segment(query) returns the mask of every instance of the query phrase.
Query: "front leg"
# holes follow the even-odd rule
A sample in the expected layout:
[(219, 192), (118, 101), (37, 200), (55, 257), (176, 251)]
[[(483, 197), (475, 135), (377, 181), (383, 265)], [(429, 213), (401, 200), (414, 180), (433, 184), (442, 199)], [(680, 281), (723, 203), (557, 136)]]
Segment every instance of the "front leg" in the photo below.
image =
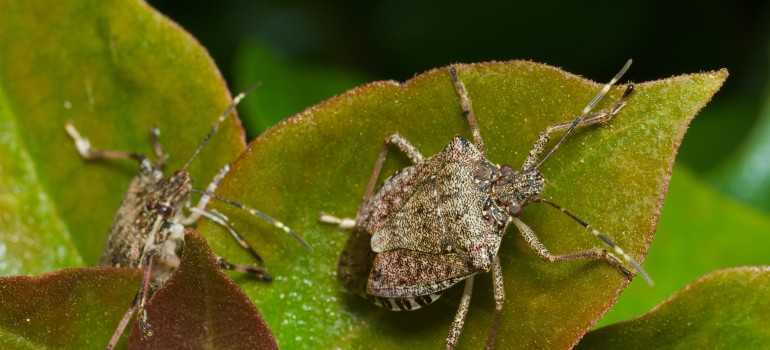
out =
[(576, 260), (605, 260), (612, 266), (618, 270), (630, 281), (633, 277), (633, 273), (624, 267), (621, 262), (605, 249), (593, 249), (558, 255), (551, 254), (539, 240), (531, 228), (518, 218), (513, 218), (513, 221), (526, 241), (530, 246), (539, 256), (543, 260), (547, 262), (573, 261)]
[(221, 257), (220, 256), (216, 256), (217, 263), (222, 269), (238, 271), (242, 272), (247, 273), (259, 279), (266, 281), (272, 281), (272, 276), (267, 273), (265, 269), (248, 265), (238, 264), (234, 264), (230, 263)]
[(65, 125), (65, 129), (68, 134), (73, 140), (78, 151), (82, 158), (88, 160), (111, 159), (122, 159), (138, 161), (143, 172), (147, 172), (154, 171), (162, 167), (165, 163), (168, 157), (163, 151), (163, 149), (158, 139), (159, 131), (156, 127), (150, 130), (151, 140), (156, 158), (156, 163), (151, 163), (143, 154), (129, 152), (109, 150), (96, 150), (91, 147), (90, 141), (86, 138), (80, 135), (78, 131), (70, 120)]
[(132, 153), (120, 151), (104, 150), (95, 150), (91, 148), (90, 141), (86, 138), (81, 136), (78, 131), (74, 126), (71, 121), (70, 121), (65, 124), (65, 129), (68, 134), (73, 140), (77, 150), (83, 159), (89, 160), (106, 159), (119, 159), (136, 160), (141, 163), (145, 158), (143, 155), (136, 153)]
[(158, 168), (164, 167), (169, 157), (165, 152), (159, 139), (160, 133), (160, 129), (156, 127), (152, 127), (150, 131), (151, 141), (153, 147), (153, 151), (155, 155), (156, 161), (155, 163)]
[(471, 128), (475, 146), (482, 154), (486, 155), (486, 148), (480, 133), (475, 117), (469, 95), (464, 85), (458, 76), (455, 67), (450, 67), (450, 74), (457, 94), (460, 99), (461, 105), (463, 111), (462, 114), (467, 118)]
[[(192, 212), (190, 216), (184, 217), (181, 221), (183, 225), (190, 225), (196, 222), (202, 215), (211, 198), (210, 196), (203, 194), (194, 208), (190, 206), (189, 200), (188, 199), (187, 206)], [(215, 192), (219, 184), (230, 170), (230, 164), (225, 164), (213, 178), (207, 187), (205, 192), (213, 193)]]
[(231, 236), (235, 239), (238, 244), (260, 263), (264, 263), (261, 257), (256, 251), (232, 225), (227, 217), (215, 210), (209, 211), (195, 207), (189, 208), (193, 213), (201, 215), (227, 229)]
[(202, 216), (207, 218), (226, 228), (231, 235), (241, 247), (248, 251), (258, 262), (263, 263), (261, 256), (256, 251), (232, 225), (227, 217), (213, 209), (209, 211), (205, 209), (211, 199), (214, 198), (248, 212), (253, 215), (267, 222), (289, 234), (299, 241), (309, 249), (311, 249), (309, 245), (303, 240), (292, 230), (281, 222), (270, 217), (256, 210), (239, 203), (214, 195), (219, 184), (230, 170), (230, 164), (225, 164), (214, 177), (207, 187), (205, 191), (201, 191), (193, 189), (193, 191), (202, 195), (196, 206), (192, 207), (189, 201), (186, 204), (187, 208), (191, 211), (191, 215), (180, 220), (185, 225), (189, 225), (195, 223)]
[[(538, 168), (540, 161), (540, 157), (545, 149), (546, 145), (550, 139), (551, 133), (563, 130), (572, 130), (572, 128), (580, 126), (586, 126), (601, 123), (608, 121), (616, 115), (625, 105), (627, 99), (633, 90), (633, 85), (628, 85), (622, 96), (608, 109), (589, 115), (582, 115), (572, 121), (559, 124), (548, 127), (544, 132), (540, 134), (529, 153), (527, 158), (524, 163), (522, 169), (529, 169)], [(544, 159), (558, 148), (560, 144), (557, 144)]]

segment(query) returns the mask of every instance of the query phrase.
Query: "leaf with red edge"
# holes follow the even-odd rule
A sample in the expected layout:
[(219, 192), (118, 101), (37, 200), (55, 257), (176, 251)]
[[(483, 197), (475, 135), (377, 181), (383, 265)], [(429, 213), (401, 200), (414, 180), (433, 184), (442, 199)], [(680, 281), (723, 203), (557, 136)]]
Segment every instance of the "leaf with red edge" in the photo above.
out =
[(146, 308), (153, 335), (143, 341), (140, 326), (135, 321), (129, 339), (129, 349), (165, 349), (176, 348), (199, 349), (278, 349), (276, 341), (255, 306), (248, 297), (220, 268), (207, 243), (194, 229), (188, 228), (186, 232), (184, 250), (180, 265), (163, 286), (153, 296)]
[(108, 268), (89, 268), (66, 269), (33, 277), (12, 276), (0, 278), (0, 349), (33, 349), (46, 348), (67, 349), (104, 348), (108, 343), (121, 318), (127, 309), (141, 281), (140, 270)]
[[(364, 348), (435, 348), (443, 345), (463, 287), (453, 286), (434, 304), (414, 312), (393, 312), (377, 307), (362, 298), (344, 293), (335, 276), (336, 264), (348, 233), (315, 221), (320, 210), (339, 216), (354, 217), (384, 138), (399, 132), (426, 156), (438, 153), (458, 133), (472, 140), (447, 68), (422, 73), (405, 83), (376, 82), (337, 96), (277, 125), (254, 141), (219, 187), (220, 195), (267, 212), (302, 234), (315, 250), (311, 254), (281, 231), (256, 221), (246, 213), (215, 204), (238, 227), (260, 227), (241, 232), (258, 248), (275, 279), (269, 286), (240, 279), (242, 288), (251, 296), (283, 346), (293, 349)], [(540, 169), (547, 180), (542, 196), (561, 205), (600, 230), (642, 263), (656, 226), (677, 148), (690, 120), (719, 88), (728, 75), (724, 70), (676, 77), (638, 84), (625, 106), (614, 119), (602, 125), (578, 128)], [(506, 299), (498, 337), (498, 348), (564, 348), (573, 345), (611, 307), (627, 283), (623, 275), (604, 262), (543, 263), (514, 228), (510, 228), (499, 249), (505, 284)], [(520, 167), (535, 140), (548, 126), (573, 120), (603, 86), (549, 66), (522, 61), (458, 65), (459, 78), (466, 84), (490, 161)], [(532, 204), (522, 216), (552, 253), (559, 254), (605, 246), (566, 215), (545, 205)], [(473, 300), (458, 347), (477, 348), (483, 346), (491, 324), (494, 304), (489, 273), (476, 278)], [(248, 261), (248, 255), (229, 240), (224, 229), (207, 222), (199, 227), (215, 251), (233, 261)], [(402, 153), (391, 149), (379, 182), (410, 163)], [(618, 99), (625, 87), (615, 86), (595, 110), (602, 110)], [(549, 144), (551, 148), (562, 133), (556, 133)]]

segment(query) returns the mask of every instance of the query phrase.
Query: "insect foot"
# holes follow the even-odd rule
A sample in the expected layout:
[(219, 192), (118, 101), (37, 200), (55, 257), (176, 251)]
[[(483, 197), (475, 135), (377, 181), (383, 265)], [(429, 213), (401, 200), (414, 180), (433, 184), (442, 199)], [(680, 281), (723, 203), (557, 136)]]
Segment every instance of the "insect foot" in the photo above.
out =
[[(505, 298), (500, 260), (497, 255), (503, 235), (510, 223), (514, 224), (530, 247), (546, 262), (585, 260), (605, 261), (629, 279), (638, 272), (652, 285), (651, 280), (635, 260), (607, 237), (567, 210), (539, 196), (545, 187), (545, 179), (539, 168), (575, 128), (607, 122), (619, 113), (634, 90), (630, 84), (620, 98), (607, 109), (591, 113), (593, 108), (630, 67), (630, 60), (621, 70), (590, 102), (574, 120), (549, 127), (537, 138), (520, 170), (507, 165), (498, 165), (487, 159), (486, 147), (474, 115), (471, 99), (455, 68), (449, 68), (449, 76), (459, 98), (463, 116), (468, 120), (473, 138), (473, 143), (458, 135), (439, 153), (426, 158), (402, 136), (395, 134), (386, 138), (376, 162), (355, 219), (344, 219), (321, 213), (317, 221), (353, 230), (338, 260), (338, 280), (348, 292), (362, 295), (377, 305), (393, 311), (417, 310), (436, 301), (445, 289), (465, 280), (464, 292), (445, 343), (448, 350), (457, 345), (469, 307), (475, 274), (492, 271), (495, 311), (486, 344), (487, 349), (493, 349)], [(545, 203), (570, 217), (613, 250), (595, 249), (563, 254), (552, 254), (540, 241), (534, 231), (519, 218), (526, 206), (533, 203)], [(413, 163), (386, 180), (378, 190), (374, 189), (391, 145), (406, 154)], [(543, 156), (551, 134), (561, 131), (565, 132), (559, 141)]]
[[(139, 172), (132, 180), (117, 212), (102, 251), (100, 262), (102, 266), (137, 268), (145, 270), (142, 285), (114, 334), (107, 348), (114, 347), (134, 313), (138, 312), (137, 318), (145, 338), (152, 335), (151, 322), (147, 317), (145, 305), (153, 289), (161, 285), (178, 264), (177, 247), (183, 238), (185, 225), (192, 225), (203, 216), (225, 227), (238, 244), (251, 254), (261, 264), (262, 258), (230, 223), (226, 216), (206, 207), (211, 198), (216, 199), (240, 208), (269, 223), (292, 236), (306, 247), (311, 248), (298, 234), (282, 223), (254, 209), (218, 196), (213, 193), (230, 168), (227, 164), (220, 170), (205, 190), (194, 189), (192, 180), (187, 169), (216, 131), (220, 123), (229, 115), (244, 96), (253, 90), (256, 86), (238, 95), (219, 117), (201, 143), (183, 167), (166, 178), (161, 170), (167, 158), (158, 139), (159, 131), (155, 128), (150, 132), (156, 161), (151, 161), (141, 154), (118, 151), (93, 150), (88, 139), (81, 136), (72, 123), (67, 123), (65, 129), (74, 141), (77, 151), (85, 160), (116, 159), (136, 160), (139, 164)], [(245, 272), (262, 280), (269, 281), (273, 278), (261, 267), (232, 264), (219, 257), (219, 264), (222, 268)], [(190, 195), (193, 191), (202, 195), (195, 207), (190, 204)], [(189, 210), (189, 214), (183, 212), (185, 208)]]

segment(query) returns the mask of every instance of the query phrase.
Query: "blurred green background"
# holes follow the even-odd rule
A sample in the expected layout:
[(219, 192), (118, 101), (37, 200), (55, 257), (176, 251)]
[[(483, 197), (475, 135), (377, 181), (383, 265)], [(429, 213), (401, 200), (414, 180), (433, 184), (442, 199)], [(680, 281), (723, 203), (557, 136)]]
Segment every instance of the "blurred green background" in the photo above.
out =
[(389, 79), (403, 81), (423, 71), (457, 62), (467, 63), (496, 60), (525, 59), (546, 63), (599, 82), (607, 81), (629, 57), (635, 62), (625, 78), (636, 82), (659, 79), (680, 74), (727, 68), (730, 74), (725, 86), (693, 122), (682, 144), (658, 230), (644, 266), (658, 284), (651, 289), (635, 281), (600, 325), (639, 315), (701, 275), (722, 267), (770, 264), (770, 126), (768, 95), (770, 5), (756, 1), (712, 1), (580, 2), (560, 4), (541, 2), (516, 3), (507, 1), (447, 2), (379, 1), (230, 1), (224, 2), (155, 0), (150, 3), (193, 34), (211, 53), (233, 91), (240, 91), (258, 81), (263, 87), (242, 103), (241, 115), (250, 140), (275, 123), (321, 101), (366, 82)]

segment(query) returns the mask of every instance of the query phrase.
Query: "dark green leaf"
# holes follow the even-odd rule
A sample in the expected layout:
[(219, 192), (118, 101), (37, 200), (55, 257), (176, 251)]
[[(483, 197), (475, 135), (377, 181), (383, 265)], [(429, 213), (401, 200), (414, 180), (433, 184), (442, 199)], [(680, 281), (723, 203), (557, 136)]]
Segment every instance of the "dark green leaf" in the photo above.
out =
[(770, 278), (770, 266), (726, 269), (709, 274), (695, 281), (643, 316), (632, 320), (592, 331), (579, 344), (578, 349), (755, 349), (766, 348), (770, 342)]
[[(268, 286), (236, 277), (256, 304), (285, 348), (435, 348), (443, 345), (462, 288), (453, 288), (434, 305), (415, 312), (388, 312), (358, 297), (343, 293), (335, 278), (336, 261), (348, 234), (315, 222), (318, 211), (353, 217), (384, 138), (399, 131), (426, 155), (436, 154), (456, 133), (471, 137), (446, 69), (423, 73), (402, 86), (393, 82), (374, 83), (326, 101), (280, 124), (254, 141), (220, 188), (222, 195), (260, 209), (292, 226), (315, 248), (311, 254), (284, 233), (241, 212), (218, 205), (261, 251), (276, 280)], [(559, 203), (608, 235), (639, 261), (643, 261), (660, 212), (676, 150), (689, 121), (720, 87), (728, 73), (723, 71), (682, 76), (638, 85), (624, 110), (608, 125), (583, 128), (576, 131), (541, 169), (548, 180), (543, 196)], [(500, 348), (566, 348), (576, 342), (611, 305), (627, 283), (617, 270), (598, 262), (549, 264), (541, 261), (512, 228), (500, 248), (507, 299), (498, 340)], [(602, 86), (541, 64), (516, 61), (459, 66), (459, 75), (468, 88), (491, 160), (519, 167), (538, 134), (551, 124), (573, 120)], [(564, 253), (601, 246), (600, 242), (569, 218), (548, 207), (532, 205), (523, 216), (553, 253)], [(476, 290), (460, 346), (468, 348), (481, 348), (491, 322), (493, 307), (489, 275), (476, 280)], [(250, 257), (228, 238), (221, 228), (207, 224), (200, 227), (216, 251), (234, 261), (249, 261)], [(383, 173), (388, 174), (408, 164), (405, 157), (393, 151)], [(624, 89), (615, 87), (599, 108), (606, 108)]]

